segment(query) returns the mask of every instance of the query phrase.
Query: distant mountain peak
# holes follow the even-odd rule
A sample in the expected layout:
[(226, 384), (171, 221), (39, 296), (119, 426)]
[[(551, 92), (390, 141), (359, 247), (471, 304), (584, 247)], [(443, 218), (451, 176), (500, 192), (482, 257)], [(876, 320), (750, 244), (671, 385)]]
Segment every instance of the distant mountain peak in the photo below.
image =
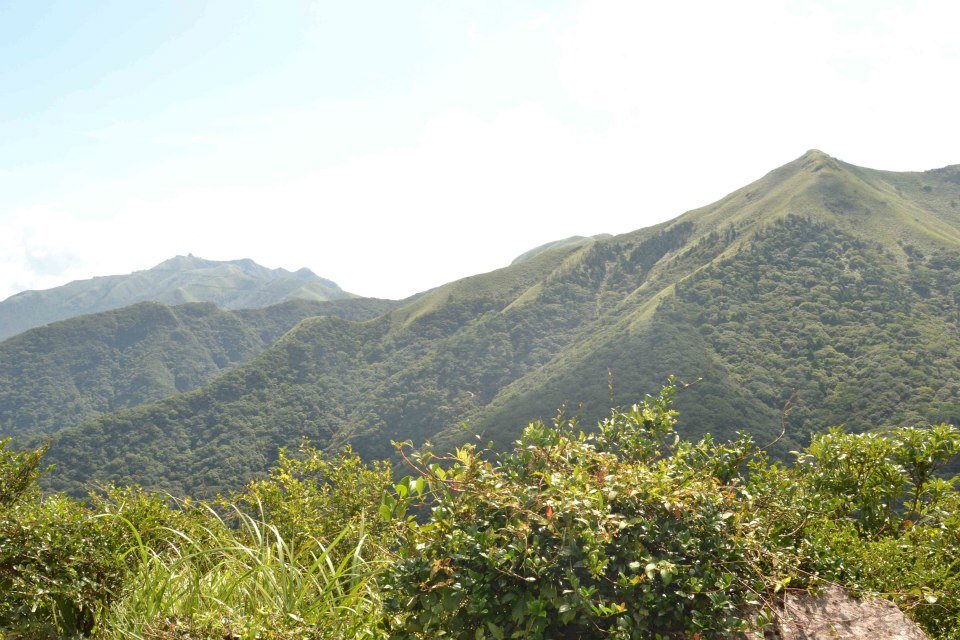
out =
[(311, 270), (305, 267), (303, 267), (294, 272), (294, 275), (301, 279), (306, 280), (319, 280), (323, 279), (318, 276)]
[(322, 301), (356, 297), (341, 289), (335, 282), (322, 278), (305, 268), (294, 273), (282, 268), (267, 268), (248, 258), (229, 261), (208, 260), (191, 254), (172, 257), (151, 268), (122, 275), (103, 276), (74, 282), (47, 290), (22, 292), (0, 302), (0, 341), (34, 327), (77, 316), (114, 309), (145, 301), (179, 304), (190, 302), (209, 302), (225, 309), (258, 308), (296, 299)]
[(177, 255), (162, 262), (156, 265), (153, 269), (161, 268), (182, 270), (201, 267), (210, 265), (213, 262), (196, 256), (191, 253), (187, 255)]

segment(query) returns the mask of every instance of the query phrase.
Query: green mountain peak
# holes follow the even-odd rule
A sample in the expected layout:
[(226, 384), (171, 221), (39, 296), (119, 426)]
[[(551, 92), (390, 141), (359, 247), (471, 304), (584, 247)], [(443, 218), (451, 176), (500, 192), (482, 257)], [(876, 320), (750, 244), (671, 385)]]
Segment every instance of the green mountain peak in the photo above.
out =
[(818, 161), (829, 160), (833, 158), (830, 155), (818, 149), (812, 148), (804, 153), (799, 160), (810, 161)]

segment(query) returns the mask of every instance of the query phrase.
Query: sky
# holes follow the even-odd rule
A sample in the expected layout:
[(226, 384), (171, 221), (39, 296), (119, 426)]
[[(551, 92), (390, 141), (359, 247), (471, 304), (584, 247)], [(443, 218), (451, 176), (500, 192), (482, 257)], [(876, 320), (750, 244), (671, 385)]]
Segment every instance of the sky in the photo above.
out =
[(573, 1), (459, 0), (418, 1), (224, 0), (169, 2), (133, 0), (1, 0), (0, 5), (0, 298), (81, 278), (145, 269), (181, 253), (217, 260), (251, 258), (267, 267), (308, 268), (358, 295), (401, 298), (461, 277), (502, 267), (531, 247), (573, 235), (628, 232), (712, 202), (815, 147), (853, 164), (892, 170), (922, 170), (960, 163), (960, 3), (944, 0)]

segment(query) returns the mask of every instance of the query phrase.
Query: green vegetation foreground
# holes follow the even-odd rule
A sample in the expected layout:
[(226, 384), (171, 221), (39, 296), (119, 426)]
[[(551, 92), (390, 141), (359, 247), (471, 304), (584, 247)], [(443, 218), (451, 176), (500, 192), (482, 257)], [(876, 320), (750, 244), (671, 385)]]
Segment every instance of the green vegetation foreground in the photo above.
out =
[(395, 485), (387, 464), (365, 464), (349, 451), (325, 455), (305, 443), (297, 455), (283, 455), (269, 477), (211, 504), (177, 500), (131, 488), (108, 488), (84, 502), (40, 494), (33, 485), (41, 473), (43, 451), (14, 452), (0, 445), (0, 634), (9, 638), (531, 638), (719, 638), (771, 622), (772, 606), (786, 589), (814, 589), (829, 582), (892, 599), (935, 638), (960, 639), (960, 490), (941, 470), (960, 454), (960, 430), (946, 425), (850, 435), (838, 428), (817, 436), (792, 465), (769, 462), (762, 448), (745, 435), (727, 443), (680, 440), (674, 432), (673, 385), (655, 397), (613, 414), (588, 435), (562, 415), (551, 424), (531, 423), (512, 452), (497, 455), (467, 446), (445, 457), (398, 443), (413, 472)]

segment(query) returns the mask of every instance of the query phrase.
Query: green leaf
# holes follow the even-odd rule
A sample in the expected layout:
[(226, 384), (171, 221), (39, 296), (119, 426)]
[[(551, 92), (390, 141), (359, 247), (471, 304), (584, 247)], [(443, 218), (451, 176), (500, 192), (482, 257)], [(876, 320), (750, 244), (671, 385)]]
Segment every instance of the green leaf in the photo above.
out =
[(501, 628), (492, 622), (488, 621), (486, 624), (492, 635), (495, 640), (503, 640), (505, 636)]

